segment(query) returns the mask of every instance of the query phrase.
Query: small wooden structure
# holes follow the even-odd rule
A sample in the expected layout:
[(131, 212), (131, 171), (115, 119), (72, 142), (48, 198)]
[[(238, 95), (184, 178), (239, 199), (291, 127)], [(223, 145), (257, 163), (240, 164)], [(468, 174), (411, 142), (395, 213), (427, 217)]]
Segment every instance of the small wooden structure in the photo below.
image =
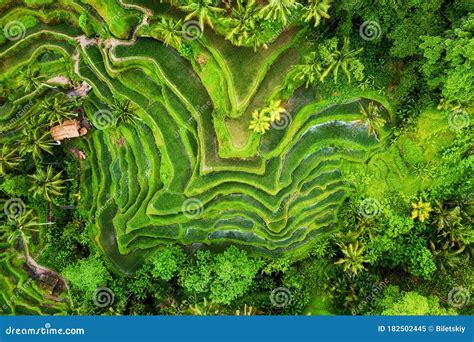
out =
[(80, 121), (76, 120), (65, 120), (62, 124), (52, 127), (50, 131), (53, 139), (59, 142), (65, 139), (75, 138), (86, 135), (88, 131), (87, 127), (82, 126)]
[(67, 96), (70, 100), (75, 97), (84, 97), (88, 95), (88, 94), (92, 89), (92, 88), (88, 83), (84, 81), (80, 86), (72, 90), (67, 93)]

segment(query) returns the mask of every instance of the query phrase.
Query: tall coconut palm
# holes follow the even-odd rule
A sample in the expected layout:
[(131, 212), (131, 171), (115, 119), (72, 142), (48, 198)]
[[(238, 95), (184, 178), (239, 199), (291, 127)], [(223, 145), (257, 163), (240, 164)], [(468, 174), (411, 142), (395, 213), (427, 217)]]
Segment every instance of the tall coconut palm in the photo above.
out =
[(225, 9), (214, 6), (214, 2), (211, 0), (198, 0), (196, 1), (187, 1), (188, 4), (180, 7), (180, 8), (189, 13), (185, 18), (186, 21), (195, 18), (199, 19), (198, 20), (202, 31), (204, 28), (204, 24), (206, 23), (212, 28), (214, 27), (212, 20), (215, 15), (219, 13), (225, 13)]
[(305, 80), (305, 85), (307, 89), (310, 85), (315, 83), (321, 76), (322, 68), (317, 59), (316, 52), (312, 52), (304, 57), (304, 64), (300, 64), (295, 66), (296, 74), (295, 72), (294, 79), (298, 81)]
[(24, 87), (25, 91), (26, 92), (30, 92), (35, 90), (38, 88), (43, 84), (42, 79), (39, 75), (39, 73), (30, 68), (28, 68), (25, 70), (20, 72), (21, 81), (20, 82), (23, 87)]
[(138, 107), (129, 100), (123, 101), (117, 101), (113, 104), (111, 108), (113, 113), (117, 120), (117, 124), (124, 123), (122, 124), (133, 125), (138, 121), (142, 121), (138, 115)]
[(49, 88), (56, 88), (53, 86), (51, 86), (44, 82), (44, 77), (40, 76), (38, 70), (33, 70), (32, 68), (28, 68), (25, 70), (20, 72), (21, 81), (20, 82), (23, 87), (24, 87), (26, 93), (27, 92), (31, 92), (43, 86), (45, 86)]
[(38, 224), (38, 220), (36, 214), (35, 216), (32, 209), (25, 211), (19, 215), (4, 221), (0, 226), (0, 241), (5, 242), (11, 245), (15, 244), (19, 240), (22, 235), (28, 231), (38, 231), (38, 227), (42, 224)]
[(183, 24), (182, 20), (175, 21), (172, 19), (165, 18), (163, 17), (153, 30), (152, 34), (156, 34), (159, 38), (163, 40), (164, 44), (168, 46), (170, 45), (178, 49), (182, 46), (182, 41), (183, 37), (182, 30)]
[(365, 270), (364, 262), (365, 263), (369, 261), (363, 254), (365, 248), (359, 244), (359, 240), (354, 243), (344, 244), (339, 244), (341, 251), (344, 257), (339, 259), (334, 264), (341, 264), (344, 266), (344, 270), (352, 273), (355, 275), (359, 272)]
[(244, 45), (251, 46), (253, 47), (254, 52), (256, 52), (258, 47), (262, 47), (266, 49), (269, 47), (266, 43), (266, 39), (262, 33), (263, 29), (262, 26), (262, 22), (256, 21), (249, 21), (245, 29), (244, 40), (243, 38)]
[(367, 125), (368, 133), (369, 136), (374, 135), (377, 139), (378, 133), (378, 128), (383, 127), (386, 121), (381, 115), (380, 111), (380, 107), (376, 105), (373, 101), (370, 101), (367, 107), (365, 107), (361, 104), (359, 104), (362, 117), (358, 122), (358, 123)]
[(262, 16), (266, 19), (278, 20), (285, 25), (288, 23), (288, 18), (291, 14), (291, 12), (297, 9), (300, 4), (295, 0), (270, 0), (266, 6), (261, 9)]
[(306, 22), (314, 21), (314, 27), (318, 26), (320, 23), (322, 18), (329, 19), (330, 17), (328, 13), (331, 6), (332, 0), (309, 0), (307, 5), (305, 7), (306, 12), (304, 13), (303, 17)]
[(42, 131), (41, 128), (36, 129), (26, 128), (22, 132), (20, 143), (20, 153), (23, 155), (27, 153), (32, 153), (34, 160), (40, 159), (43, 151), (53, 155), (53, 141), (51, 135), (49, 131)]
[(52, 198), (56, 196), (60, 196), (64, 187), (64, 180), (60, 177), (62, 177), (62, 172), (54, 174), (54, 170), (50, 164), (46, 169), (37, 169), (36, 173), (30, 176), (33, 180), (32, 191), (33, 197), (41, 197), (49, 202), (52, 202)]
[(10, 145), (3, 145), (0, 150), (0, 177), (5, 175), (7, 174), (7, 170), (16, 168), (22, 160), (20, 156), (19, 155), (19, 151), (15, 148)]
[(255, 131), (253, 132), (263, 134), (270, 129), (270, 119), (266, 114), (264, 111), (256, 111), (252, 113), (252, 118), (250, 122), (249, 129)]
[(328, 64), (324, 66), (325, 68), (324, 72), (322, 72), (320, 77), (320, 81), (323, 82), (328, 75), (332, 72), (334, 78), (334, 82), (337, 83), (338, 79), (339, 71), (341, 70), (347, 78), (349, 83), (351, 80), (351, 70), (358, 68), (362, 68), (362, 63), (355, 57), (362, 52), (363, 49), (355, 50), (350, 49), (349, 39), (346, 37), (344, 37), (342, 48), (338, 50), (337, 48), (331, 52), (329, 56), (329, 60)]
[(45, 116), (48, 120), (50, 126), (78, 116), (78, 114), (72, 111), (72, 104), (66, 97), (62, 96), (60, 97), (48, 98), (41, 103), (40, 107), (41, 113), (39, 114)]
[(250, 24), (256, 21), (258, 13), (258, 8), (257, 8), (255, 0), (251, 0), (247, 1), (243, 0), (237, 0), (236, 5), (232, 9), (230, 17), (223, 19), (223, 21), (226, 25), (230, 27), (229, 32), (226, 36), (226, 39), (230, 40), (234, 44), (239, 46), (243, 44), (248, 38), (248, 31), (252, 29)]

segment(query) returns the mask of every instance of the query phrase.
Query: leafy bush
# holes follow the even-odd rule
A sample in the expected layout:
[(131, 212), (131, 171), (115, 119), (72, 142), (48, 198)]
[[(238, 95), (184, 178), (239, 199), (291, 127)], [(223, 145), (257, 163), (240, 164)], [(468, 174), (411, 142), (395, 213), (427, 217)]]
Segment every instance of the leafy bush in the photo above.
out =
[(97, 288), (101, 287), (105, 287), (110, 279), (110, 274), (102, 261), (96, 256), (91, 256), (85, 259), (82, 259), (76, 263), (65, 268), (63, 274), (75, 289), (84, 294), (89, 299)]
[(219, 303), (229, 304), (235, 299), (241, 296), (248, 290), (252, 283), (252, 281), (263, 264), (260, 260), (250, 258), (245, 251), (242, 251), (235, 247), (231, 246), (221, 254), (213, 255), (208, 251), (198, 251), (194, 260), (181, 271), (180, 279), (187, 291), (201, 293), (210, 293), (209, 297)]
[(414, 291), (406, 292), (401, 292), (398, 286), (391, 285), (386, 288), (383, 294), (383, 297), (375, 301), (375, 305), (374, 314), (389, 315), (451, 315), (455, 314), (455, 310), (447, 310), (440, 307), (438, 298), (434, 296), (430, 296), (426, 297)]
[(151, 264), (151, 274), (153, 277), (161, 279), (166, 281), (170, 280), (173, 276), (177, 274), (178, 270), (182, 267), (185, 259), (185, 255), (181, 247), (175, 245), (171, 245), (157, 250), (147, 261), (147, 262)]

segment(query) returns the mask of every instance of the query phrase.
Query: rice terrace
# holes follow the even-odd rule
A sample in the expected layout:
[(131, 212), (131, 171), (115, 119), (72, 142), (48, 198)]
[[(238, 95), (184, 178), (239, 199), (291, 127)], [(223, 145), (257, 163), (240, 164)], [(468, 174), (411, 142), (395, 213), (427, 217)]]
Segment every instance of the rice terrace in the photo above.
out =
[(162, 0), (0, 0), (0, 239), (0, 311), (2, 315), (345, 315), (441, 315), (472, 314), (473, 268), (473, 163), (474, 25), (473, 2), (458, 0), (415, 1), (317, 0)]

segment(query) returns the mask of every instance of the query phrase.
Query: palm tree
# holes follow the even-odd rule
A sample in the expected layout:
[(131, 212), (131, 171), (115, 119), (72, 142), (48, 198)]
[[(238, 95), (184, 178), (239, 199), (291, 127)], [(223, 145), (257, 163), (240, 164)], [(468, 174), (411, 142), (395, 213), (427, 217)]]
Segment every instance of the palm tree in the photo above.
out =
[(266, 49), (269, 47), (266, 43), (266, 39), (262, 33), (264, 29), (262, 26), (262, 22), (254, 21), (249, 21), (245, 30), (243, 41), (244, 45), (251, 46), (253, 47), (254, 52), (256, 52), (258, 47), (262, 46)]
[(212, 28), (214, 28), (212, 21), (213, 16), (218, 13), (224, 13), (225, 9), (214, 6), (214, 2), (211, 0), (198, 0), (196, 1), (189, 1), (187, 5), (181, 6), (180, 8), (188, 12), (190, 12), (185, 18), (186, 21), (193, 18), (197, 18), (199, 22), (202, 31), (204, 28), (204, 24), (206, 23)]
[(50, 164), (46, 169), (38, 169), (35, 174), (30, 176), (34, 181), (32, 187), (32, 191), (33, 197), (41, 197), (48, 201), (48, 202), (52, 202), (52, 198), (55, 196), (60, 196), (64, 187), (63, 185), (65, 181), (61, 178), (62, 172), (55, 174), (53, 169)]
[(22, 236), (27, 231), (38, 231), (38, 226), (42, 225), (40, 223), (39, 225), (36, 215), (35, 216), (31, 209), (24, 212), (20, 215), (16, 216), (4, 221), (2, 225), (0, 225), (0, 242), (6, 242), (10, 245), (15, 244)]
[(304, 57), (304, 64), (296, 65), (295, 67), (296, 73), (294, 77), (295, 80), (304, 80), (306, 81), (305, 85), (307, 89), (310, 85), (315, 83), (321, 77), (321, 73), (322, 69), (317, 59), (316, 52), (312, 52)]
[(268, 4), (261, 9), (262, 16), (266, 19), (278, 20), (286, 25), (288, 21), (288, 17), (290, 16), (292, 11), (296, 9), (300, 4), (295, 0), (270, 0)]
[(114, 115), (117, 119), (117, 123), (120, 123), (134, 125), (138, 121), (142, 121), (138, 116), (137, 111), (138, 113), (138, 109), (130, 100), (126, 100), (121, 102), (117, 100), (112, 106), (112, 111)]
[(281, 100), (274, 100), (262, 111), (266, 112), (269, 116), (271, 122), (281, 121), (281, 114), (282, 114), (286, 112), (285, 108), (281, 105)]
[(422, 198), (420, 197), (418, 202), (416, 203), (412, 203), (412, 211), (411, 215), (412, 219), (417, 219), (421, 222), (424, 222), (428, 217), (429, 219), (430, 212), (432, 211), (431, 204), (428, 202), (423, 202)]
[(263, 134), (270, 129), (270, 119), (266, 114), (264, 111), (254, 111), (252, 115), (252, 119), (250, 123), (249, 129), (255, 131), (253, 132)]
[(365, 268), (363, 264), (369, 261), (368, 259), (364, 257), (363, 253), (365, 248), (359, 244), (359, 240), (354, 243), (349, 243), (348, 245), (344, 244), (339, 244), (341, 251), (344, 257), (339, 259), (334, 264), (343, 264), (345, 271), (349, 271), (355, 275), (360, 271), (365, 270)]
[(314, 27), (318, 26), (320, 23), (322, 18), (329, 19), (330, 17), (328, 13), (331, 6), (332, 0), (308, 0), (308, 4), (305, 6), (306, 12), (303, 16), (305, 22), (309, 22), (314, 19)]
[(40, 106), (41, 111), (41, 115), (43, 115), (49, 119), (49, 125), (52, 126), (57, 123), (60, 123), (65, 120), (70, 119), (77, 116), (77, 114), (72, 112), (72, 103), (65, 97), (56, 97), (53, 99), (49, 98), (42, 102)]
[(153, 31), (155, 33), (163, 40), (164, 44), (168, 46), (170, 45), (179, 49), (182, 45), (182, 28), (183, 24), (182, 20), (175, 21), (172, 19), (168, 19), (163, 17), (160, 23), (157, 24)]
[(28, 93), (37, 89), (43, 86), (53, 89), (57, 87), (55, 87), (50, 85), (44, 82), (44, 77), (39, 75), (39, 71), (37, 70), (33, 70), (32, 68), (28, 68), (24, 71), (21, 71), (20, 74), (21, 79), (20, 84), (24, 87), (26, 92)]
[(369, 136), (373, 135), (377, 138), (378, 134), (377, 133), (379, 128), (384, 126), (386, 121), (381, 115), (380, 111), (380, 107), (376, 105), (373, 101), (370, 101), (366, 109), (362, 104), (359, 104), (360, 108), (360, 112), (363, 118), (357, 122), (359, 123), (367, 125), (368, 133)]
[(329, 58), (329, 62), (324, 71), (319, 78), (322, 83), (328, 75), (332, 72), (334, 78), (334, 82), (337, 83), (339, 72), (341, 69), (350, 83), (351, 81), (351, 70), (361, 66), (361, 62), (355, 57), (362, 52), (362, 48), (358, 50), (350, 50), (349, 38), (344, 37), (343, 47), (338, 51), (336, 45), (335, 50), (330, 53)]
[(1, 149), (0, 150), (0, 176), (4, 176), (7, 174), (7, 170), (10, 169), (17, 167), (22, 160), (20, 156), (18, 154), (18, 150), (8, 145), (3, 145)]
[(35, 90), (41, 86), (43, 85), (42, 78), (43, 77), (39, 76), (39, 72), (34, 70), (30, 68), (28, 68), (24, 71), (20, 71), (21, 82), (20, 80), (21, 85), (25, 88), (25, 92), (29, 93), (30, 92)]
[(33, 158), (36, 160), (40, 158), (43, 151), (53, 155), (53, 142), (49, 131), (41, 132), (41, 129), (35, 129), (33, 130), (25, 128), (22, 132), (22, 137), (20, 141), (20, 154), (32, 153)]
[(251, 23), (255, 23), (257, 17), (258, 11), (255, 0), (250, 0), (245, 4), (245, 0), (237, 0), (236, 5), (232, 9), (231, 13), (231, 17), (223, 19), (223, 21), (226, 25), (230, 26), (229, 32), (226, 36), (226, 39), (230, 40), (234, 44), (238, 46), (242, 45), (248, 38), (249, 34), (249, 31), (252, 31), (252, 26), (255, 27), (256, 26)]

